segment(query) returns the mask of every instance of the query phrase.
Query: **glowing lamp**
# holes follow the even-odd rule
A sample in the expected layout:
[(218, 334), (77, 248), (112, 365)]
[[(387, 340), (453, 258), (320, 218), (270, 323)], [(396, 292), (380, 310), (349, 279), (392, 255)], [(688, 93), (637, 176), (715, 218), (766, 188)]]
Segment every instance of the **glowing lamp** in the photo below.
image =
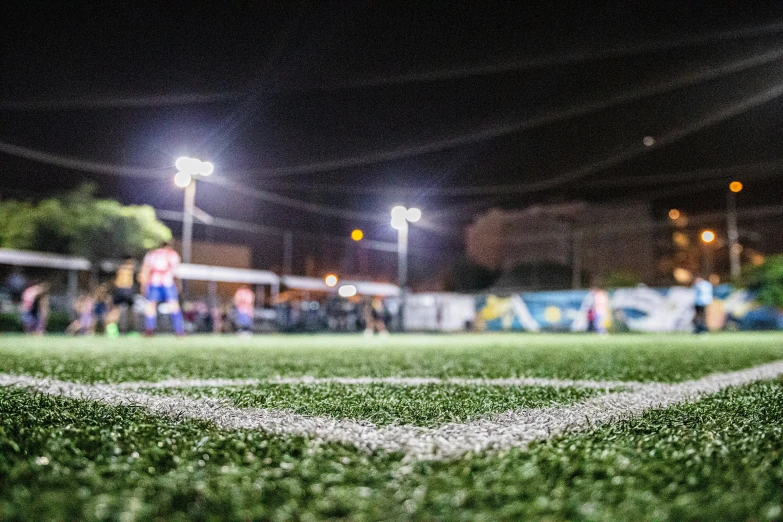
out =
[(191, 182), (192, 178), (191, 174), (181, 171), (175, 175), (174, 179), (174, 183), (179, 187), (184, 188), (188, 186)]
[(396, 206), (392, 208), (391, 213), (392, 219), (402, 219), (404, 220), (406, 218), (407, 210), (404, 206)]
[(416, 222), (420, 219), (422, 214), (420, 209), (416, 208), (408, 208), (405, 216), (408, 221), (412, 222)]
[(198, 173), (203, 176), (207, 176), (211, 175), (214, 171), (214, 165), (210, 162), (200, 162)]
[(352, 297), (357, 294), (357, 288), (353, 285), (342, 285), (338, 290), (338, 295), (345, 298)]
[(175, 165), (178, 171), (193, 175), (194, 174), (198, 174), (201, 166), (201, 162), (197, 159), (186, 157), (181, 157), (176, 160)]

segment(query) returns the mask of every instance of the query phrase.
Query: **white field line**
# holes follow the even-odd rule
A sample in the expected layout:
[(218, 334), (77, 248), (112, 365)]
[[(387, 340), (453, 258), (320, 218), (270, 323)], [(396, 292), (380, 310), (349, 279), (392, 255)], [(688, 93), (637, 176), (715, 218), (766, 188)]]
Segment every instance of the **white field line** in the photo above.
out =
[(292, 377), (278, 377), (267, 379), (188, 379), (175, 378), (151, 382), (142, 381), (118, 383), (119, 388), (134, 390), (206, 387), (256, 386), (264, 384), (291, 385), (322, 385), (326, 384), (359, 385), (382, 384), (387, 385), (404, 386), (441, 385), (446, 384), (464, 386), (504, 386), (508, 387), (527, 386), (543, 386), (560, 388), (573, 387), (596, 389), (640, 389), (647, 385), (636, 381), (612, 381), (578, 380), (528, 377), (516, 378), (495, 378), (491, 379), (473, 378), (396, 377), (327, 377), (319, 378), (310, 376)]
[(641, 415), (645, 411), (697, 399), (729, 387), (746, 385), (755, 381), (772, 379), (783, 375), (783, 360), (735, 372), (714, 374), (701, 379), (672, 384), (662, 383), (647, 384), (639, 390), (602, 395), (568, 406), (511, 411), (473, 422), (448, 424), (436, 429), (407, 426), (388, 426), (379, 428), (367, 423), (323, 417), (307, 417), (283, 411), (236, 408), (215, 400), (154, 396), (123, 389), (115, 385), (87, 385), (34, 377), (0, 374), (0, 386), (18, 386), (46, 394), (98, 401), (114, 405), (139, 405), (155, 414), (177, 419), (201, 419), (210, 421), (225, 429), (260, 429), (270, 433), (309, 437), (314, 440), (351, 444), (361, 449), (402, 452), (413, 458), (424, 459), (454, 458), (472, 451), (499, 450), (526, 446), (531, 442), (548, 438), (573, 430), (581, 430)]

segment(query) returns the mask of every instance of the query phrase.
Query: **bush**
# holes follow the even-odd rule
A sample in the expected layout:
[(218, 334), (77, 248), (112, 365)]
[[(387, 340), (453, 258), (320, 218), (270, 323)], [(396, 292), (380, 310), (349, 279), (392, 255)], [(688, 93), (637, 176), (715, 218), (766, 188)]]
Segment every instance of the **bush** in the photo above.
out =
[[(0, 316), (0, 333), (16, 333), (23, 332), (23, 327), (20, 315), (15, 313), (2, 313)], [(50, 313), (46, 328), (47, 332), (56, 333), (64, 333), (71, 320), (68, 312), (55, 312)]]
[(762, 265), (749, 267), (744, 274), (744, 280), (748, 290), (754, 293), (757, 301), (763, 305), (778, 308), (783, 308), (783, 255), (768, 256)]
[(444, 286), (447, 291), (458, 292), (469, 292), (482, 290), (491, 286), (497, 277), (497, 273), (482, 266), (472, 261), (465, 256), (461, 256), (456, 261), (447, 275)]
[(48, 319), (46, 328), (47, 332), (58, 333), (64, 333), (71, 321), (70, 315), (66, 312), (51, 312)]
[(642, 283), (642, 279), (636, 271), (622, 269), (611, 272), (607, 275), (603, 283), (604, 287), (609, 289), (622, 288), (630, 288), (635, 287)]
[(19, 315), (14, 313), (2, 313), (0, 316), (0, 332), (19, 332), (23, 331), (21, 321)]

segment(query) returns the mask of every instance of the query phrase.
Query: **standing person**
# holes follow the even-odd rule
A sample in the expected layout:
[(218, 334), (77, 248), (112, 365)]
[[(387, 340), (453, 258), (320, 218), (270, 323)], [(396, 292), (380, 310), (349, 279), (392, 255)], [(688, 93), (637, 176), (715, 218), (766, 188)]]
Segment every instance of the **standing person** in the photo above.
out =
[(35, 282), (24, 291), (21, 297), (22, 303), (23, 321), (24, 333), (42, 335), (45, 331), (49, 313), (49, 283), (45, 282)]
[(382, 336), (388, 336), (388, 332), (385, 319), (386, 311), (382, 299), (378, 297), (375, 297), (365, 305), (365, 337), (372, 337), (375, 332), (377, 332)]
[(697, 277), (692, 287), (695, 293), (694, 300), (694, 333), (699, 334), (708, 332), (706, 317), (706, 309), (713, 299), (713, 286), (709, 281), (701, 277)]
[(181, 262), (179, 254), (172, 248), (169, 242), (163, 242), (158, 249), (148, 252), (143, 261), (140, 277), (143, 292), (148, 301), (145, 311), (145, 336), (154, 336), (157, 318), (157, 305), (164, 300), (168, 303), (175, 332), (179, 336), (184, 335), (184, 322), (178, 299), (178, 292), (175, 283), (175, 271)]
[(98, 332), (101, 333), (105, 333), (107, 322), (107, 317), (110, 311), (110, 298), (107, 284), (104, 283), (95, 288), (92, 294), (93, 302), (94, 300), (93, 315), (93, 326), (92, 333)]
[(594, 328), (594, 331), (600, 334), (607, 334), (607, 325), (609, 314), (609, 298), (607, 292), (604, 290), (596, 287), (593, 291)]
[(94, 322), (93, 313), (95, 304), (92, 295), (81, 295), (75, 300), (74, 307), (78, 317), (66, 328), (66, 333), (72, 335), (85, 335), (93, 333), (94, 329)]
[(136, 270), (136, 260), (131, 256), (126, 256), (121, 264), (118, 268), (115, 276), (112, 299), (113, 305), (107, 317), (106, 333), (110, 336), (117, 336), (119, 333), (118, 323), (124, 308), (126, 316), (126, 328), (129, 332), (135, 330), (135, 314), (133, 310), (134, 300), (134, 277)]
[(587, 312), (586, 316), (587, 322), (587, 333), (595, 333), (595, 319), (596, 315), (594, 306), (591, 305)]
[(236, 292), (234, 298), (234, 302), (236, 309), (236, 323), (240, 335), (248, 335), (252, 334), (252, 330), (254, 313), (254, 301), (255, 297), (253, 291), (246, 285), (242, 285)]
[(217, 334), (222, 333), (223, 324), (223, 320), (221, 311), (221, 307), (219, 304), (215, 304), (211, 307), (210, 311), (212, 330), (212, 334)]

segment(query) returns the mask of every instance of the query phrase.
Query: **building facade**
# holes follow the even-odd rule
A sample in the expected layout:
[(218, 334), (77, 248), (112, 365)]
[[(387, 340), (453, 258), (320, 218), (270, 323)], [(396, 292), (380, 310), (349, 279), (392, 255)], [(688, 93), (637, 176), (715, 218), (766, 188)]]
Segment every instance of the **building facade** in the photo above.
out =
[[(501, 272), (498, 285), (514, 287), (519, 290), (536, 290), (604, 284), (608, 276), (618, 273), (634, 274), (642, 281), (652, 277), (654, 269), (654, 224), (649, 205), (644, 203), (596, 204), (578, 203), (538, 205), (519, 210), (493, 209), (476, 218), (466, 231), (466, 254), (472, 261), (490, 270)], [(517, 278), (517, 284), (509, 274), (532, 271), (533, 276)], [(554, 272), (566, 273), (567, 282), (562, 276), (554, 280), (545, 276)]]

